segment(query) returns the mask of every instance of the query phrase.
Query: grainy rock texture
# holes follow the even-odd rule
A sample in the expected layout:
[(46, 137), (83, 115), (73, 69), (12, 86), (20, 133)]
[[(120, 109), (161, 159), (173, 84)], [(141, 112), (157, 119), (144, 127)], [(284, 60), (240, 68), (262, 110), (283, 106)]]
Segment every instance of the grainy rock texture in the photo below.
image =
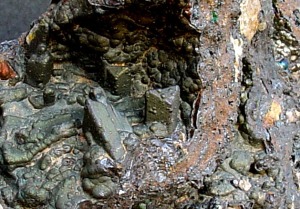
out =
[(299, 208), (300, 162), (300, 92), (299, 3), (289, 0), (284, 2), (252, 0), (235, 1), (159, 0), (62, 0), (52, 2), (47, 11), (32, 25), (29, 32), (17, 40), (0, 43), (0, 84), (1, 124), (0, 147), (0, 205), (4, 208), (71, 208), (144, 208), (221, 209)]

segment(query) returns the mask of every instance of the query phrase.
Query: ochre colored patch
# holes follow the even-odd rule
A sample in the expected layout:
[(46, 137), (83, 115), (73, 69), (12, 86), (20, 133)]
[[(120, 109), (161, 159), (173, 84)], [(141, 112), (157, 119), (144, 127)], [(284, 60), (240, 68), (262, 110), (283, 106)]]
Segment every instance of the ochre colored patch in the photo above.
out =
[(241, 10), (241, 14), (239, 18), (240, 24), (240, 30), (243, 35), (247, 38), (249, 42), (251, 41), (257, 30), (259, 25), (259, 22), (258, 15), (261, 10), (261, 5), (259, 0), (243, 0), (241, 4), (240, 3)]
[(17, 75), (16, 74), (12, 68), (6, 60), (1, 60), (0, 58), (0, 79), (2, 80), (6, 80), (8, 79), (13, 78)]
[(32, 39), (33, 41), (36, 37), (36, 30), (37, 26), (34, 26), (26, 36), (25, 40), (28, 45), (32, 42)]
[(264, 119), (264, 126), (267, 127), (271, 127), (275, 122), (279, 120), (279, 117), (282, 111), (281, 105), (278, 102), (274, 101), (273, 101), (269, 110), (265, 116)]

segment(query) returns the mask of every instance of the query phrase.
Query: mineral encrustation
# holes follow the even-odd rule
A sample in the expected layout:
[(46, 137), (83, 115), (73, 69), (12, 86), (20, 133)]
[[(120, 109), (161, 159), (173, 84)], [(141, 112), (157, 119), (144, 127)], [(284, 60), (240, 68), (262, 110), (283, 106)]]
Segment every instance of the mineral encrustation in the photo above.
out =
[(0, 208), (24, 209), (29, 208), (67, 209), (82, 208), (128, 208), (139, 209), (150, 208), (211, 209), (215, 208), (230, 209), (290, 208), (295, 209), (300, 207), (300, 104), (300, 45), (300, 4), (295, 1), (288, 0), (283, 3), (279, 1), (244, 0), (240, 1), (157, 0), (53, 0), (44, 14), (32, 24), (30, 30), (17, 39), (0, 43), (0, 128)]

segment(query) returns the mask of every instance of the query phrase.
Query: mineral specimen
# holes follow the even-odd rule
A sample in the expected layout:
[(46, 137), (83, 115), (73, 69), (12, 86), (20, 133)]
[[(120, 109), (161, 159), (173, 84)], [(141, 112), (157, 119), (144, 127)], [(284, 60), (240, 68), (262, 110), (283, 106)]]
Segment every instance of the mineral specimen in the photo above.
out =
[(299, 42), (297, 38), (297, 23), (289, 26), (282, 5), (275, 2), (245, 1), (216, 1), (114, 0), (61, 0), (51, 2), (49, 8), (32, 26), (28, 33), (14, 41), (0, 43), (0, 103), (1, 107), (0, 160), (0, 207), (7, 208), (219, 208), (299, 208), (299, 97)]
[(177, 119), (179, 111), (180, 99), (180, 90), (178, 86), (173, 86), (175, 87), (170, 87), (165, 89), (161, 89), (151, 90), (146, 93), (146, 122), (152, 122), (157, 121), (162, 122), (167, 124), (169, 133), (172, 133), (176, 127), (177, 123)]

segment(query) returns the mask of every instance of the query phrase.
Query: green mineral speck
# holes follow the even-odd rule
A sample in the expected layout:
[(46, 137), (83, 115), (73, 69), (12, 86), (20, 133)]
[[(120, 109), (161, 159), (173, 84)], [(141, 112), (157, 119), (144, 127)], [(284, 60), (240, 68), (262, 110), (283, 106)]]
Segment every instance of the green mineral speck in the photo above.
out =
[(281, 60), (277, 62), (277, 65), (281, 67), (283, 70), (287, 71), (289, 67), (289, 64), (287, 59), (284, 58), (282, 59)]
[(145, 203), (140, 203), (139, 205), (139, 209), (146, 209), (147, 207)]
[(212, 11), (211, 15), (212, 13), (212, 21), (213, 23), (217, 23), (218, 21), (218, 15), (216, 11)]

